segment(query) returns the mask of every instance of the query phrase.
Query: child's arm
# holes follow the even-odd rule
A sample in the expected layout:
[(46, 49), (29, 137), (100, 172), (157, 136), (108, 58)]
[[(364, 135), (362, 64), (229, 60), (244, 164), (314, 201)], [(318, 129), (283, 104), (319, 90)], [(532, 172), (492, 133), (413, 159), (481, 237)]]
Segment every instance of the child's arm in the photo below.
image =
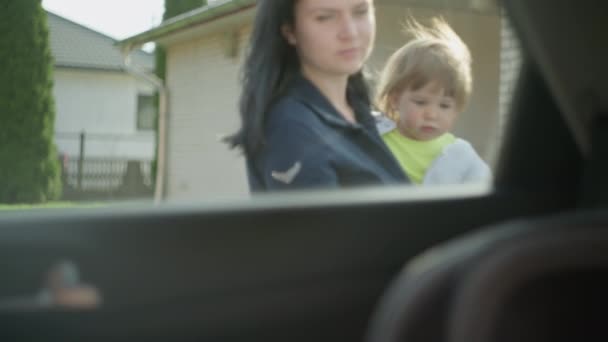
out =
[(492, 174), (490, 169), (488, 165), (476, 154), (475, 160), (471, 162), (470, 166), (462, 181), (466, 183), (471, 182), (487, 181), (492, 178)]
[(491, 172), (488, 166), (469, 143), (462, 139), (457, 139), (454, 143), (446, 147), (442, 153), (430, 166), (424, 178), (423, 184), (458, 184), (487, 181), (491, 179)]

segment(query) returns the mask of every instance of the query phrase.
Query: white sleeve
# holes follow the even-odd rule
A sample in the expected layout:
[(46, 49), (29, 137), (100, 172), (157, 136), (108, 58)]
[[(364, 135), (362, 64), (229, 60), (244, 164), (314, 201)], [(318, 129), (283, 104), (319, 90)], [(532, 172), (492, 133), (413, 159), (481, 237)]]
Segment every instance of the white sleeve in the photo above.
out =
[(441, 154), (432, 163), (424, 177), (423, 184), (457, 184), (486, 181), (491, 178), (491, 173), (490, 169), (468, 142), (462, 139), (457, 139), (455, 142), (445, 147)]

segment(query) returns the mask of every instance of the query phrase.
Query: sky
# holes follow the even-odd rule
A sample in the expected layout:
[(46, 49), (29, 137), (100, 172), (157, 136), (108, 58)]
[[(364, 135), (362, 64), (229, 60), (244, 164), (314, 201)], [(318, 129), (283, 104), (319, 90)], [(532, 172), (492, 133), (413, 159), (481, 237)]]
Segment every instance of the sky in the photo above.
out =
[(164, 9), (164, 0), (43, 0), (42, 4), (45, 9), (65, 18), (119, 40), (138, 34), (158, 25), (162, 21), (162, 17)]

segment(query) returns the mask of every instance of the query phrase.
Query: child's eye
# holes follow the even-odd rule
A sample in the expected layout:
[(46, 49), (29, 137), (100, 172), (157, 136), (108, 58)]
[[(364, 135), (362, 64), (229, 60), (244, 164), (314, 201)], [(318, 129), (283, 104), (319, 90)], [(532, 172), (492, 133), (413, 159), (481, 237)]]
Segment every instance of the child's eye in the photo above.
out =
[(427, 102), (424, 100), (413, 100), (413, 102), (417, 105), (421, 106), (426, 104)]
[(450, 104), (442, 104), (439, 106), (443, 109), (449, 109), (453, 106)]

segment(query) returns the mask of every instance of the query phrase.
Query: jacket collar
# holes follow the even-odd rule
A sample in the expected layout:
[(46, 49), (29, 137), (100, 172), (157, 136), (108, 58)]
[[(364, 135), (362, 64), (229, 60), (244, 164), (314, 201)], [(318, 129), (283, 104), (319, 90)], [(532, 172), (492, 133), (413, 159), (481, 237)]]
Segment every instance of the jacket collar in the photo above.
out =
[(370, 108), (366, 106), (359, 100), (347, 95), (349, 102), (353, 108), (357, 122), (354, 124), (347, 121), (342, 116), (329, 101), (314, 84), (303, 76), (299, 74), (293, 80), (290, 91), (291, 95), (308, 107), (324, 121), (333, 126), (351, 129), (359, 129), (363, 126), (368, 127), (375, 127), (374, 119), (370, 113)]

